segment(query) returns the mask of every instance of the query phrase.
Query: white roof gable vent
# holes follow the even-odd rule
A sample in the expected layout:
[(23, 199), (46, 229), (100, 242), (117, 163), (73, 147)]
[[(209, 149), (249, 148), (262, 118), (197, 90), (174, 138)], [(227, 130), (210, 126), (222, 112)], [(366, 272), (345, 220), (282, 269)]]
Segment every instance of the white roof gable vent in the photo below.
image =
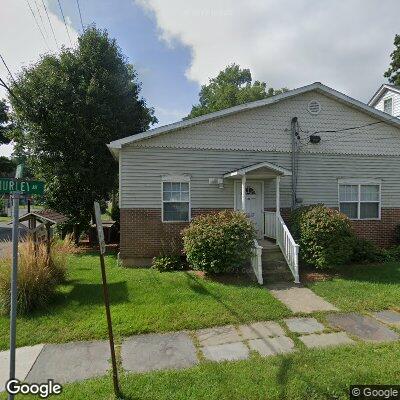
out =
[(308, 112), (313, 115), (315, 115), (319, 114), (321, 110), (321, 106), (319, 102), (316, 100), (311, 100), (308, 104)]

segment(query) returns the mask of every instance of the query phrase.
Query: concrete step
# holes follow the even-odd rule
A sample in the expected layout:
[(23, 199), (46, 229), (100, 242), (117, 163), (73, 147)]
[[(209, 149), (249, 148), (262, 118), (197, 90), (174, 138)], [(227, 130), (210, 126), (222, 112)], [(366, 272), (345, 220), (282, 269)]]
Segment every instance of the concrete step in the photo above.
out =
[(263, 277), (264, 283), (268, 284), (268, 283), (289, 282), (293, 282), (294, 280), (293, 276), (290, 271), (288, 272), (279, 273), (281, 272), (276, 272), (270, 273), (272, 272), (267, 273), (263, 273)]

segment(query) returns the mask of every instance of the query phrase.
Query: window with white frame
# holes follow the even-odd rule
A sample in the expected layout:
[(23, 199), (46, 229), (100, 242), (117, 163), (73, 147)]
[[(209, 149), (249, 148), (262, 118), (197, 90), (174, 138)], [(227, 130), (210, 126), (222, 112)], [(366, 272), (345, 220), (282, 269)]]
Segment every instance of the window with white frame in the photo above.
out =
[(392, 98), (388, 98), (384, 100), (384, 112), (389, 114), (392, 115), (393, 111), (393, 103)]
[(345, 214), (351, 219), (380, 219), (380, 210), (381, 206), (380, 201), (381, 196), (380, 193), (381, 188), (380, 183), (370, 182), (361, 183), (351, 182), (339, 183), (339, 207), (341, 212)]
[(178, 177), (180, 176), (171, 177), (167, 176), (162, 179), (162, 220), (165, 222), (184, 222), (190, 220), (190, 185), (189, 178), (186, 176)]

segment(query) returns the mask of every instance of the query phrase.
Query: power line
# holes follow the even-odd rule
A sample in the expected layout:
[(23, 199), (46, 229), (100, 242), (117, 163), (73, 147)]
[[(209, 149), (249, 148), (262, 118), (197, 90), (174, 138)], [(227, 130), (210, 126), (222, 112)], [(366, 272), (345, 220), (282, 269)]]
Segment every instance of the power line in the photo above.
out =
[(57, 47), (58, 49), (59, 47), (54, 30), (54, 29), (49, 16), (46, 4), (45, 4), (44, 0), (42, 0), (43, 7), (44, 7), (49, 24), (50, 25), (53, 37)]
[(72, 46), (72, 42), (68, 28), (63, 11), (60, 0), (58, 0), (58, 3), (59, 7), (63, 20), (67, 33), (71, 46)]
[(49, 51), (50, 51), (50, 48), (45, 37), (41, 28), (38, 22), (35, 14), (30, 4), (29, 0), (26, 0), (27, 3), (31, 13), (35, 21), (37, 27), (40, 32), (43, 39)]
[(34, 0), (37, 11), (41, 21), (44, 32), (47, 38), (48, 35), (47, 30), (44, 23), (42, 16), (42, 14), (39, 7), (37, 0)]
[(2, 55), (0, 53), (0, 58), (6, 69), (7, 69), (8, 73), (15, 84), (16, 84), (16, 80), (14, 78), (12, 73), (11, 72), (11, 71), (5, 61)]
[(84, 32), (84, 27), (82, 17), (81, 11), (80, 7), (79, 0), (76, 0), (77, 5), (79, 13), (80, 20), (82, 28), (82, 32)]

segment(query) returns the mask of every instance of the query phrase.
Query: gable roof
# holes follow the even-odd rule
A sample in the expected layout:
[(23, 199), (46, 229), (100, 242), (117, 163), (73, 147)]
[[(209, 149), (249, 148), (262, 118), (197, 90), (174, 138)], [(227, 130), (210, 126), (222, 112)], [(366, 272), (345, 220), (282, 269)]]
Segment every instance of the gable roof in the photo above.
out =
[(253, 164), (225, 173), (223, 177), (225, 178), (245, 175), (250, 172), (265, 168), (274, 172), (278, 175), (292, 175), (291, 171), (287, 169), (272, 163), (268, 162), (261, 162), (259, 163)]
[(244, 111), (274, 104), (301, 94), (312, 91), (316, 91), (343, 103), (358, 110), (366, 113), (382, 121), (400, 128), (400, 119), (394, 118), (387, 114), (348, 96), (325, 85), (319, 82), (315, 83), (285, 92), (265, 99), (243, 104), (190, 119), (180, 121), (159, 127), (140, 133), (123, 138), (112, 142), (107, 145), (114, 156), (117, 156), (118, 152), (124, 145), (128, 145), (134, 142), (147, 139), (156, 136), (210, 121)]
[(400, 86), (391, 84), (382, 84), (374, 94), (370, 100), (369, 99), (368, 105), (374, 107), (381, 97), (386, 91), (392, 91), (397, 93), (400, 94)]

